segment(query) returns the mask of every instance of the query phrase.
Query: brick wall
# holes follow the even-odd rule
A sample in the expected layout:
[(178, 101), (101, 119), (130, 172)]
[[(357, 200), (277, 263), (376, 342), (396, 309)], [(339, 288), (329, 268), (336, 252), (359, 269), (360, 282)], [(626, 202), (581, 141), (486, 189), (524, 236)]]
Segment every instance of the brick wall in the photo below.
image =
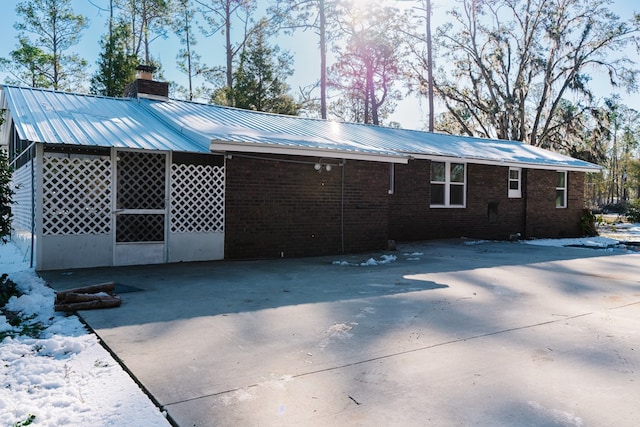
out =
[(578, 172), (569, 172), (567, 176), (568, 183), (567, 190), (567, 208), (556, 208), (555, 202), (556, 172), (543, 170), (527, 170), (528, 189), (527, 212), (527, 238), (545, 238), (576, 237), (581, 235), (579, 223), (584, 205), (584, 184), (585, 174)]
[(388, 240), (405, 241), (464, 237), (503, 240), (518, 232), (524, 237), (567, 237), (580, 235), (579, 222), (583, 204), (584, 173), (568, 173), (568, 207), (562, 210), (555, 207), (556, 171), (522, 170), (523, 197), (510, 199), (508, 195), (508, 167), (467, 164), (467, 208), (430, 208), (430, 161), (415, 160), (406, 165), (395, 165), (395, 182), (393, 195), (389, 195), (389, 164), (348, 160), (343, 167), (337, 166), (338, 160), (331, 160), (334, 169), (318, 173), (313, 166), (317, 158), (274, 156), (249, 157), (234, 153), (226, 163), (226, 192), (225, 253), (227, 258), (294, 257), (357, 252), (385, 248)]
[(391, 238), (399, 241), (463, 237), (491, 239), (508, 239), (511, 234), (523, 232), (523, 199), (508, 199), (508, 167), (501, 167), (472, 164), (467, 164), (467, 199), (466, 208), (430, 208), (430, 160), (415, 160), (406, 165), (395, 165), (395, 188), (391, 203), (389, 223)]
[(342, 223), (343, 167), (337, 166), (339, 160), (327, 160), (334, 165), (331, 171), (318, 172), (313, 168), (317, 158), (274, 156), (267, 158), (249, 158), (239, 154), (232, 154), (232, 158), (226, 161), (226, 192), (225, 253), (227, 258), (291, 257), (342, 253), (344, 243), (345, 253), (383, 248), (387, 242), (388, 199), (388, 165), (380, 163), (349, 161), (344, 165), (344, 241)]

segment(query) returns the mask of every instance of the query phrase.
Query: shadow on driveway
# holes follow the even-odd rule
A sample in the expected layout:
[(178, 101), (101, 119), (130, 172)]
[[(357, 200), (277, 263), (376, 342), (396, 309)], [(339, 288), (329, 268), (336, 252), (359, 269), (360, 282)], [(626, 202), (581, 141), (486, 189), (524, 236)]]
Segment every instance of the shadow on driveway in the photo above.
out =
[[(459, 240), (441, 241), (400, 245), (399, 251), (309, 258), (242, 261), (219, 261), (50, 271), (38, 272), (56, 291), (94, 284), (114, 281), (123, 300), (121, 309), (111, 314), (113, 325), (135, 324), (267, 309), (290, 305), (339, 301), (444, 288), (449, 285), (420, 279), (420, 275), (494, 267), (603, 256), (601, 251), (543, 247), (503, 242), (478, 242)], [(396, 256), (397, 260), (385, 264), (360, 266), (371, 258), (379, 262), (384, 254)]]
[[(44, 272), (40, 274), (57, 290), (110, 281), (137, 292), (122, 293), (123, 305), (115, 309), (84, 311), (79, 313), (179, 426), (285, 425), (636, 425), (640, 418), (635, 399), (640, 393), (640, 384), (633, 378), (640, 366), (640, 312), (640, 256), (586, 249), (541, 247), (512, 242), (472, 242), (454, 240), (399, 245), (399, 251), (315, 258), (199, 263)], [(359, 264), (391, 254), (398, 258), (391, 263), (363, 267)]]

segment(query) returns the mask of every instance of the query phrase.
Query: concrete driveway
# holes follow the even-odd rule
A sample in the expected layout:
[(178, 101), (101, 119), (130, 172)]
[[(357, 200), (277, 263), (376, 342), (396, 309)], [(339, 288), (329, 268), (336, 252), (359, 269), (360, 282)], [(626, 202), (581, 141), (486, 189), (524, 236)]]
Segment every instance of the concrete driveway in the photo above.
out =
[[(114, 280), (124, 301), (120, 308), (79, 313), (179, 426), (362, 426), (366, 425), (599, 426), (638, 426), (640, 415), (640, 255), (598, 251), (592, 249), (540, 247), (518, 243), (492, 242), (473, 244), (458, 240), (401, 245), (396, 252), (330, 257), (237, 262), (221, 262), (47, 272), (42, 274), (56, 290)], [(333, 260), (356, 264), (384, 254), (395, 254), (397, 261), (372, 266), (334, 265)]]

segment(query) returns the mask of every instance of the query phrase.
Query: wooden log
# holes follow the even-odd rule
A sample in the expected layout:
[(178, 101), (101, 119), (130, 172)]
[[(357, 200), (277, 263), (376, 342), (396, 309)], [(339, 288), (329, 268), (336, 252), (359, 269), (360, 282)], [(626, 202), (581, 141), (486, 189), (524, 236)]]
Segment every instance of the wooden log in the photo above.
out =
[(98, 293), (94, 294), (86, 293), (65, 293), (59, 302), (64, 303), (70, 303), (91, 301), (98, 300), (108, 300), (112, 299), (115, 295), (108, 293)]
[(115, 282), (107, 282), (99, 284), (76, 288), (71, 289), (63, 291), (59, 291), (58, 294), (75, 293), (87, 293), (87, 294), (103, 292), (113, 292), (115, 289)]
[(79, 302), (73, 303), (66, 303), (56, 304), (54, 307), (55, 311), (62, 311), (69, 312), (79, 310), (84, 310), (104, 308), (110, 308), (119, 307), (121, 304), (121, 300), (118, 296), (114, 296), (109, 299), (98, 299), (90, 301)]
[(56, 292), (55, 303), (63, 302), (65, 299), (67, 294), (94, 294), (102, 292), (111, 293), (115, 290), (115, 282), (108, 282), (104, 283), (88, 286), (70, 289), (68, 290)]

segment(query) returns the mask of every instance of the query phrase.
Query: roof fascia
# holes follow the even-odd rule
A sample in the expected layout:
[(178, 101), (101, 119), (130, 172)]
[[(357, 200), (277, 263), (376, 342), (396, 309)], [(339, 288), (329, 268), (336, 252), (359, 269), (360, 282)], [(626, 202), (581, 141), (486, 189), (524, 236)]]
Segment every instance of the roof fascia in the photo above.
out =
[(426, 155), (416, 154), (411, 157), (417, 159), (440, 161), (445, 161), (497, 166), (514, 167), (533, 169), (544, 170), (572, 171), (583, 172), (602, 172), (602, 167), (595, 165), (593, 167), (585, 166), (586, 167), (556, 164), (542, 164), (527, 162), (505, 161), (497, 161), (482, 159), (467, 158), (451, 156), (446, 156)]
[(339, 150), (287, 147), (275, 145), (242, 143), (217, 140), (211, 140), (210, 147), (210, 151), (225, 152), (232, 151), (236, 152), (270, 154), (275, 154), (305, 156), (356, 160), (371, 161), (387, 163), (407, 164), (410, 156), (406, 155), (391, 155), (371, 153), (362, 153)]

